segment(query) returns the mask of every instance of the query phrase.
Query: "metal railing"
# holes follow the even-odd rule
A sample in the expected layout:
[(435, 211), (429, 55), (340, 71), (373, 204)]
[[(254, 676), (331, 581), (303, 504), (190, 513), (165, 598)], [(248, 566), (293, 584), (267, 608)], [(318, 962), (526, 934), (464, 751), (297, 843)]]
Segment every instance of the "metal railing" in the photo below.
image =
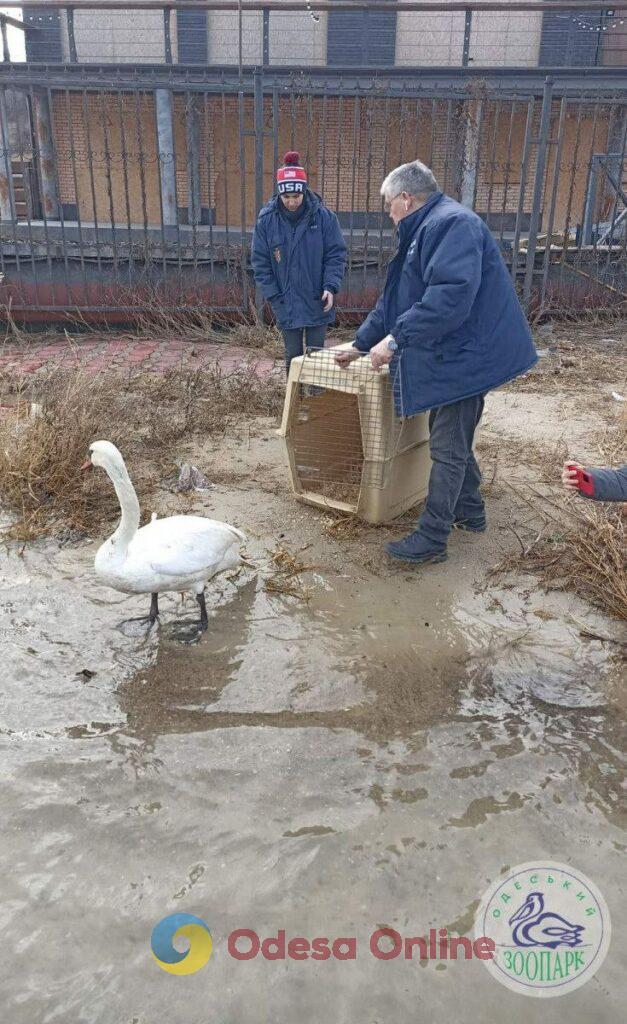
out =
[[(26, 58), (32, 62), (105, 63), (123, 62), (181, 64), (294, 65), (426, 65), (474, 67), (505, 66), (625, 66), (627, 62), (627, 9), (612, 8), (597, 0), (545, 0), (495, 0), (491, 2), (383, 2), (279, 0), (233, 2), (210, 0), (106, 0), (47, 0), (43, 2), (8, 0), (2, 10), (22, 13), (26, 47), (17, 44), (20, 19), (0, 14), (4, 61)], [(11, 27), (14, 43), (11, 47), (6, 28)]]
[(257, 300), (248, 259), (251, 233), (259, 208), (273, 193), (275, 170), (286, 149), (299, 149), (312, 186), (338, 214), (349, 248), (349, 265), (337, 306), (343, 315), (366, 312), (375, 300), (395, 243), (391, 224), (383, 212), (379, 186), (388, 170), (417, 156), (432, 166), (441, 188), (478, 213), (493, 230), (526, 307), (620, 303), (627, 293), (627, 227), (626, 204), (627, 86), (612, 68), (587, 70), (585, 78), (568, 68), (544, 77), (534, 68), (507, 70), (396, 68), (366, 69), (223, 67), (56, 65), (15, 64), (0, 66), (0, 300), (17, 315), (43, 317), (79, 309), (87, 317), (126, 318), (142, 310), (207, 308), (244, 316)]

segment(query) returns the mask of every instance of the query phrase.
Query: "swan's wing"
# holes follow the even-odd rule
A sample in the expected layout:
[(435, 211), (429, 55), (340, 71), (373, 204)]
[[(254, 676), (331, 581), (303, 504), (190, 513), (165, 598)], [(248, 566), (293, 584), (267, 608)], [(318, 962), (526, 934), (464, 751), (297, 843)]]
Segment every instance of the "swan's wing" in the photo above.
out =
[(226, 524), (194, 517), (172, 517), (184, 521), (176, 524), (183, 528), (159, 531), (160, 536), (156, 537), (154, 528), (159, 524), (167, 524), (168, 520), (158, 520), (144, 528), (147, 532), (142, 539), (145, 543), (144, 552), (148, 555), (150, 566), (155, 573), (182, 577), (194, 575), (206, 570), (208, 578), (217, 570), (227, 553), (241, 538), (243, 534)]

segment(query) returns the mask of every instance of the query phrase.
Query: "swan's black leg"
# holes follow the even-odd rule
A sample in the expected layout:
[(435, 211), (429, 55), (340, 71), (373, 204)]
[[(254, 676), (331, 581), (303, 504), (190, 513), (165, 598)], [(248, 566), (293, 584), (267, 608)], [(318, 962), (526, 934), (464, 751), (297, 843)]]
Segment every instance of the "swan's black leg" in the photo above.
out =
[(201, 631), (206, 631), (208, 628), (208, 619), (204, 591), (201, 593), (196, 595), (196, 600), (199, 605), (201, 614), (200, 621), (200, 627)]
[(152, 626), (159, 616), (158, 603), (158, 593), (151, 593), (151, 603), (149, 617), (149, 621)]

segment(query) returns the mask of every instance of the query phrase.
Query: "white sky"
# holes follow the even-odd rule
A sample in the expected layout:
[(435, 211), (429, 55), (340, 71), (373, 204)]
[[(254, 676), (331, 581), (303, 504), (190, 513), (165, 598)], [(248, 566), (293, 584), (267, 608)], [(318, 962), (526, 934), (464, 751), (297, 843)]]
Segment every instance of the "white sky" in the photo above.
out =
[[(7, 35), (10, 55), (13, 62), (25, 61), (24, 32), (9, 25), (7, 27)], [(17, 20), (22, 20), (22, 11), (18, 8), (4, 8), (0, 6), (0, 13), (4, 13)], [(0, 45), (0, 63), (3, 59), (2, 48)]]

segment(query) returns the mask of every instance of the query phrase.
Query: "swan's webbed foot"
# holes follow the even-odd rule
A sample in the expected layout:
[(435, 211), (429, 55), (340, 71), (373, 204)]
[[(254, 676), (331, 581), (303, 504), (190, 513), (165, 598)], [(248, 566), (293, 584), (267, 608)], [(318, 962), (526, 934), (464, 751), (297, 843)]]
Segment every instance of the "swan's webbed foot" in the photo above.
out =
[(153, 625), (159, 616), (158, 601), (158, 593), (151, 593), (151, 603), (149, 616), (148, 620), (151, 626)]
[(200, 630), (204, 632), (208, 629), (208, 618), (205, 599), (204, 591), (196, 595), (196, 600), (199, 605), (201, 614), (200, 621)]

